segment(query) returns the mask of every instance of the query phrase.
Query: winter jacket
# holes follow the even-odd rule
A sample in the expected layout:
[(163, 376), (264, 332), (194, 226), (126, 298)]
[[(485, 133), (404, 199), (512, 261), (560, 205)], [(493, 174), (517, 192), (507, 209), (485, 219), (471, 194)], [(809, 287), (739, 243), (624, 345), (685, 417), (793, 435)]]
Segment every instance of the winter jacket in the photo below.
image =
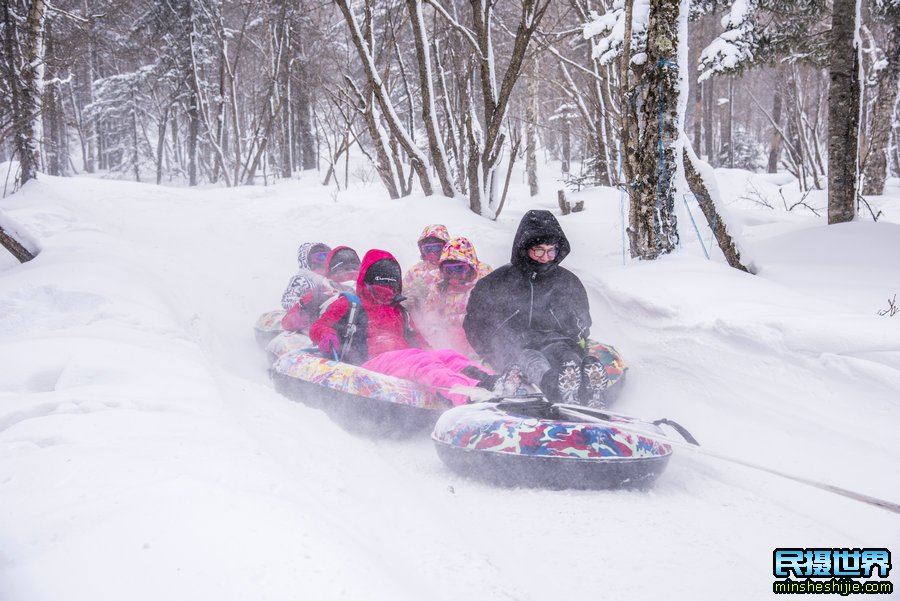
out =
[[(591, 324), (587, 294), (579, 278), (559, 265), (570, 251), (570, 245), (557, 220), (549, 211), (531, 210), (521, 220), (513, 242), (510, 264), (501, 267), (477, 282), (470, 296), (463, 325), (468, 340), (477, 353), (497, 369), (502, 369), (525, 349), (539, 349), (556, 340), (563, 339), (577, 341), (587, 338)], [(557, 244), (558, 253), (554, 260), (546, 264), (537, 263), (527, 256), (528, 249), (535, 244)]]
[[(340, 354), (343, 361), (359, 364), (382, 353), (412, 347), (424, 347), (425, 343), (416, 330), (414, 325), (406, 310), (399, 304), (404, 298), (398, 294), (402, 289), (402, 282), (397, 278), (397, 295), (391, 304), (379, 304), (370, 293), (366, 284), (366, 275), (376, 262), (383, 260), (389, 261), (396, 265), (396, 274), (400, 273), (399, 265), (394, 257), (386, 251), (373, 249), (367, 252), (362, 261), (357, 281), (355, 297), (344, 294), (330, 305), (310, 328), (310, 338), (316, 344), (329, 333), (334, 333), (341, 342)], [(355, 323), (351, 324), (351, 308), (357, 304)], [(350, 326), (355, 325), (355, 331)]]
[(456, 262), (468, 264), (475, 270), (475, 276), (472, 280), (462, 284), (454, 284), (442, 278), (432, 285), (421, 311), (421, 315), (416, 314), (416, 319), (426, 339), (435, 348), (451, 348), (467, 355), (473, 355), (473, 350), (467, 341), (463, 326), (463, 322), (469, 297), (477, 281), (492, 272), (492, 268), (486, 263), (479, 260), (471, 242), (466, 237), (457, 237), (449, 241), (443, 249), (439, 265), (448, 262)]
[(326, 279), (324, 286), (314, 288), (308, 292), (286, 312), (281, 321), (282, 329), (286, 331), (297, 332), (306, 332), (312, 323), (321, 315), (340, 293), (348, 291), (345, 286)]
[[(407, 299), (405, 305), (415, 317), (424, 304), (430, 291), (441, 278), (438, 266), (428, 263), (422, 255), (421, 260), (407, 271), (403, 281), (404, 293)], [(448, 242), (450, 238), (447, 228), (439, 224), (435, 224), (426, 227), (421, 233), (417, 241), (418, 246), (427, 238), (433, 238)]]
[[(338, 282), (307, 269), (301, 269), (300, 273), (292, 277), (282, 297), (282, 306), (288, 311), (282, 319), (282, 328), (287, 331), (306, 331), (324, 310), (327, 303), (341, 292), (349, 292), (350, 289)], [(339, 246), (329, 252), (325, 263), (330, 274), (333, 270), (333, 265), (339, 259), (351, 262), (350, 268), (358, 267), (358, 258), (351, 248), (344, 246)], [(308, 265), (308, 254), (314, 249), (325, 245), (305, 243), (301, 248), (307, 247), (305, 252), (298, 253), (298, 262)]]
[(282, 307), (286, 310), (290, 310), (302, 297), (315, 288), (322, 285), (325, 279), (322, 275), (311, 270), (309, 262), (309, 254), (314, 251), (331, 251), (329, 247), (322, 243), (312, 243), (306, 242), (299, 247), (297, 257), (299, 269), (296, 275), (291, 278), (282, 296)]

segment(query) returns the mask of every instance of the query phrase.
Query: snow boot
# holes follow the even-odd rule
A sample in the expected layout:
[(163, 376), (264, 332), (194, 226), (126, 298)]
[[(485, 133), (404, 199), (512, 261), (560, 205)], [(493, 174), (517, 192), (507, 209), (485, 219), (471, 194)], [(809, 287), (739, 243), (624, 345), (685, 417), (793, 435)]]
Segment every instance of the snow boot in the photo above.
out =
[(516, 364), (512, 364), (506, 368), (496, 381), (493, 387), (494, 394), (499, 397), (520, 396), (528, 394), (528, 385), (520, 367)]
[(573, 361), (566, 361), (561, 366), (557, 374), (557, 383), (559, 398), (563, 403), (572, 404), (579, 402), (579, 393), (582, 383), (582, 373), (579, 365)]
[(606, 400), (605, 389), (609, 387), (610, 381), (605, 369), (601, 362), (596, 357), (588, 356), (583, 359), (581, 368), (582, 372), (582, 388), (580, 392), (580, 396), (581, 402), (591, 408), (598, 409), (603, 409), (606, 405)]

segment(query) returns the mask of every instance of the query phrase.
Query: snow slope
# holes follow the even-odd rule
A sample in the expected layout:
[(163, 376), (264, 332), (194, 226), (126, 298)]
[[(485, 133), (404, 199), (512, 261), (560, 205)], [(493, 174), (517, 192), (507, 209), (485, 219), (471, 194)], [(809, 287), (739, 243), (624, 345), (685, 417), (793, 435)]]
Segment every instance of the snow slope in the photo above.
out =
[[(458, 477), (442, 466), (426, 436), (398, 442), (363, 439), (346, 433), (320, 413), (274, 393), (250, 328), (258, 314), (275, 307), (295, 265), (295, 247), (305, 240), (389, 249), (408, 267), (416, 260), (415, 236), (428, 223), (440, 222), (475, 241), (480, 257), (496, 267), (506, 262), (518, 218), (529, 208), (553, 208), (553, 194), (535, 203), (518, 187), (497, 223), (472, 215), (461, 201), (418, 197), (390, 201), (378, 187), (358, 187), (335, 195), (311, 181), (288, 181), (272, 187), (185, 190), (89, 178), (42, 178), (0, 202), (0, 210), (29, 230), (43, 248), (37, 259), (21, 266), (3, 256), (0, 267), (0, 599), (14, 601), (370, 599), (496, 599), (593, 598), (758, 599), (771, 594), (774, 547), (892, 547), (900, 540), (900, 515), (697, 453), (678, 451), (656, 486), (648, 492), (583, 492), (497, 489)], [(900, 503), (895, 425), (900, 422), (900, 318), (876, 315), (900, 289), (900, 188), (874, 201), (888, 216), (829, 228), (812, 213), (769, 209), (739, 198), (747, 172), (718, 172), (755, 277), (731, 270), (715, 255), (707, 262), (682, 210), (682, 250), (658, 262), (623, 264), (618, 191), (587, 191), (587, 212), (560, 218), (574, 249), (565, 265), (583, 277), (592, 305), (593, 337), (616, 345), (632, 366), (618, 410), (647, 418), (667, 416), (685, 424), (708, 449)]]

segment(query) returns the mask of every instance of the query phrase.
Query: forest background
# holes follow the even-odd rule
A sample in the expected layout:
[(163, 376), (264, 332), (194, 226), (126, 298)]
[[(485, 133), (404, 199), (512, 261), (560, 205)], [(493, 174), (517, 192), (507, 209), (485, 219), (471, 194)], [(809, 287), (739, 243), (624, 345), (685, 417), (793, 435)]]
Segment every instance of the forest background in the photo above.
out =
[[(85, 173), (186, 186), (264, 184), (315, 168), (325, 185), (346, 189), (350, 180), (380, 181), (394, 199), (414, 191), (465, 197), (472, 211), (494, 219), (502, 211), (515, 163), (523, 160), (532, 195), (538, 195), (537, 160), (560, 162), (560, 189), (560, 206), (568, 212), (564, 191), (599, 185), (619, 187), (630, 196), (629, 235), (631, 255), (649, 260), (674, 249), (679, 235), (672, 205), (680, 192), (696, 195), (730, 265), (744, 269), (715, 206), (715, 185), (704, 165), (793, 174), (802, 192), (828, 188), (828, 223), (846, 221), (868, 208), (864, 196), (881, 194), (887, 177), (900, 172), (898, 85), (900, 81), (900, 2), (896, 0), (526, 0), (491, 2), (480, 0), (333, 0), (168, 0), (153, 3), (101, 0), (9, 0), (2, 7), (0, 80), (0, 162), (14, 159), (19, 171), (5, 176), (4, 194), (42, 171), (55, 176)], [(361, 164), (349, 158), (357, 150), (370, 160)], [(811, 209), (802, 196), (789, 204)]]

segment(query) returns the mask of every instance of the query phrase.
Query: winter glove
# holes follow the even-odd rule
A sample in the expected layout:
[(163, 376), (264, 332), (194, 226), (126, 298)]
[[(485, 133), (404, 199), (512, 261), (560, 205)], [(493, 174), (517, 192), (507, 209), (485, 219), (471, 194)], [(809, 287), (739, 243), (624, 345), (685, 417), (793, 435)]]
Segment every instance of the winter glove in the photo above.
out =
[(319, 349), (325, 357), (332, 358), (339, 352), (340, 342), (335, 332), (326, 332), (318, 342), (317, 345)]

